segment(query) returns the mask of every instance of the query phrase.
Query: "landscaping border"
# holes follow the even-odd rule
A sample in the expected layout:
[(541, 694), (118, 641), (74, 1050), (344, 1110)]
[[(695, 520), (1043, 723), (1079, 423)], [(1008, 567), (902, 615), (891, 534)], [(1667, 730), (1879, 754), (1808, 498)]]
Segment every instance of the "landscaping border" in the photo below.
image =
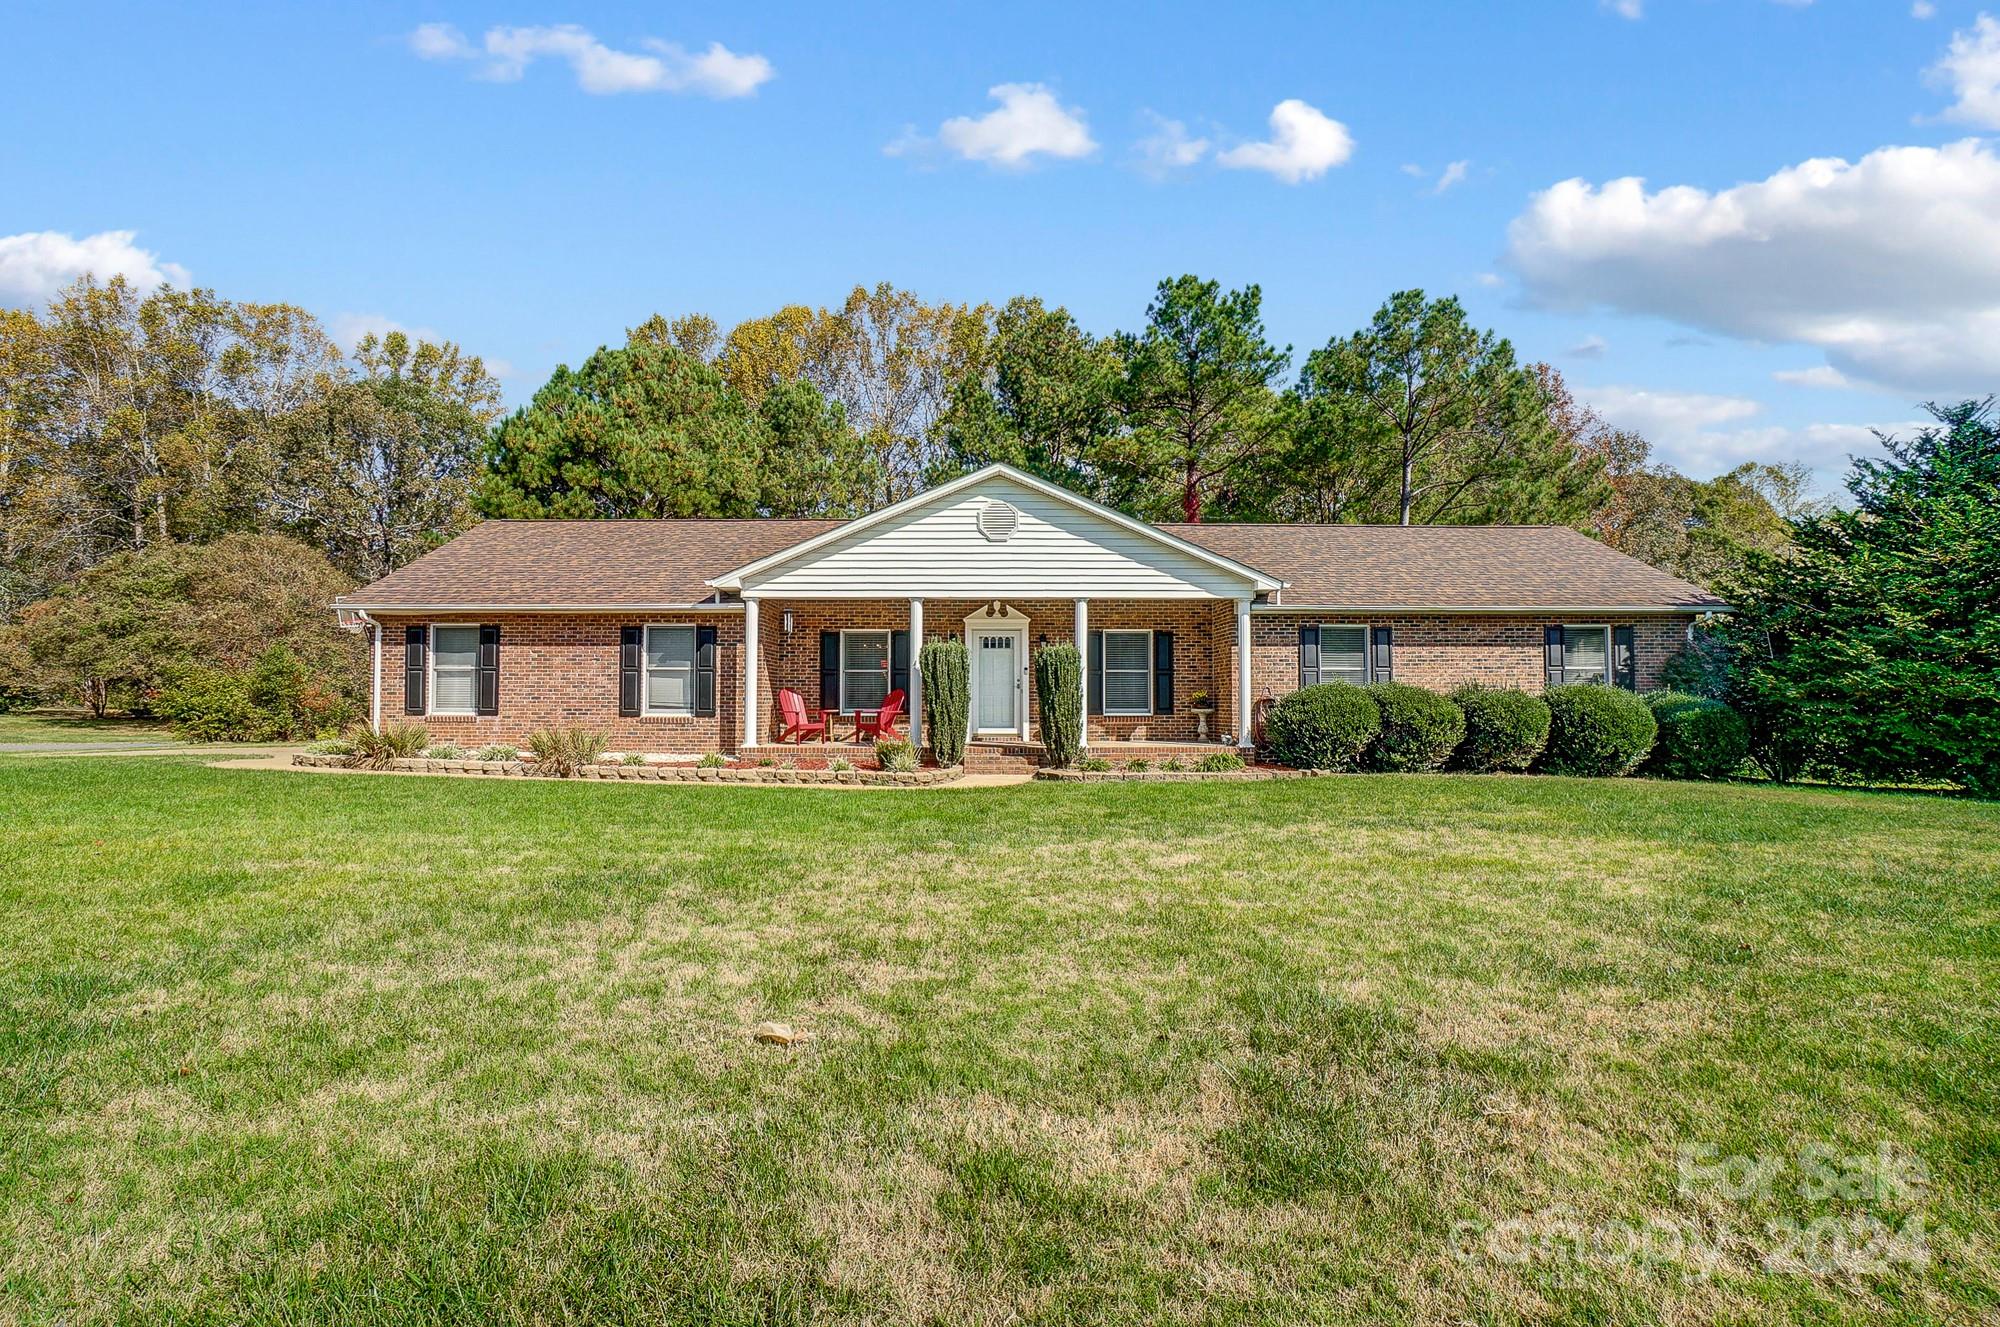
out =
[(1257, 767), (1226, 771), (1162, 770), (1155, 769), (1137, 770), (1114, 769), (1109, 771), (1045, 767), (1035, 771), (1033, 778), (1038, 780), (1068, 782), (1182, 782), (1249, 781), (1327, 776), (1332, 771)]
[[(582, 780), (681, 783), (728, 783), (889, 787), (936, 786), (956, 781), (964, 772), (960, 766), (909, 771), (801, 769), (780, 767), (720, 767), (689, 764), (651, 764), (638, 766), (594, 764), (580, 767), (574, 777)], [(389, 761), (383, 770), (393, 772), (552, 779), (559, 776), (536, 774), (532, 762), (406, 758)], [(349, 756), (303, 753), (292, 756), (296, 767), (358, 770)]]

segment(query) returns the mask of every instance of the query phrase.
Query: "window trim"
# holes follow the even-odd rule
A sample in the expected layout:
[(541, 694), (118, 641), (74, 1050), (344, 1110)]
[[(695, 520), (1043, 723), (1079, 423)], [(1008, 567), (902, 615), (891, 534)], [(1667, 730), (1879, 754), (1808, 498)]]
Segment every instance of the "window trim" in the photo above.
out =
[(1322, 621), (1314, 624), (1318, 632), (1318, 669), (1319, 681), (1323, 684), (1329, 681), (1350, 681), (1346, 678), (1330, 678), (1328, 674), (1325, 633), (1330, 629), (1359, 631), (1361, 635), (1362, 676), (1360, 681), (1351, 683), (1355, 685), (1369, 685), (1374, 679), (1371, 623), (1344, 621), (1338, 622)]
[(1564, 623), (1558, 624), (1563, 634), (1564, 652), (1563, 680), (1566, 685), (1573, 684), (1570, 677), (1572, 670), (1568, 664), (1567, 646), (1568, 634), (1573, 631), (1596, 631), (1601, 633), (1604, 645), (1604, 665), (1601, 676), (1595, 679), (1581, 679), (1582, 684), (1600, 684), (1611, 686), (1615, 685), (1614, 644), (1611, 625), (1607, 623)]
[[(434, 622), (429, 624), (426, 642), (426, 680), (425, 717), (478, 718), (479, 631), (484, 624), (463, 622)], [(471, 708), (463, 710), (447, 710), (438, 708), (436, 683), (438, 654), (436, 636), (438, 629), (458, 629), (469, 630), (475, 633), (472, 664), (465, 670), (471, 681)]]
[[(700, 649), (698, 626), (690, 622), (647, 622), (642, 629), (640, 679), (640, 719), (677, 719), (695, 717), (697, 681)], [(651, 635), (656, 630), (687, 630), (692, 638), (687, 673), (688, 680), (687, 691), (688, 701), (686, 710), (655, 708), (651, 703), (650, 678), (654, 671), (650, 647)]]
[(894, 688), (891, 684), (894, 665), (894, 629), (843, 629), (839, 631), (840, 643), (839, 666), (839, 712), (846, 715), (869, 712), (879, 708), (879, 703), (864, 710), (849, 706), (847, 693), (848, 679), (851, 670), (848, 663), (847, 644), (849, 636), (880, 636), (883, 642), (883, 659), (884, 699)]
[[(1101, 647), (1100, 690), (1103, 700), (1101, 718), (1152, 717), (1155, 710), (1154, 629), (1108, 628), (1100, 631), (1103, 642)], [(1127, 674), (1137, 671), (1145, 678), (1146, 708), (1139, 710), (1115, 709), (1111, 707), (1108, 679), (1114, 673)], [(1109, 637), (1114, 635), (1145, 636), (1144, 665), (1142, 669), (1112, 669), (1106, 661), (1109, 657)]]

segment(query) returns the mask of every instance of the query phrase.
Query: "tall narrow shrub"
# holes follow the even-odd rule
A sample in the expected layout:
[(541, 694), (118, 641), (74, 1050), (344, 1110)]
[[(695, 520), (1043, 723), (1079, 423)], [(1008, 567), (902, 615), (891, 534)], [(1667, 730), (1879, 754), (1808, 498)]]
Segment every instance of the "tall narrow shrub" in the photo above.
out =
[(1066, 768), (1076, 760), (1082, 743), (1084, 715), (1080, 693), (1082, 662), (1079, 650), (1071, 643), (1056, 643), (1041, 647), (1035, 658), (1035, 676), (1040, 712), (1041, 737), (1049, 763)]
[(925, 716), (925, 731), (938, 766), (953, 766), (962, 763), (969, 721), (969, 657), (964, 641), (956, 637), (935, 637), (925, 642), (919, 655)]

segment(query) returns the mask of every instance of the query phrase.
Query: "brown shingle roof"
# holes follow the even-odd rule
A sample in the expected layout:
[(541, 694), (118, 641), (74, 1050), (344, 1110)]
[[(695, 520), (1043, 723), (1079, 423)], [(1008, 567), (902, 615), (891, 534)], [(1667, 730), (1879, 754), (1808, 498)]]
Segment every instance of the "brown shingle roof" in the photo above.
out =
[[(1370, 609), (1663, 609), (1724, 606), (1713, 595), (1561, 527), (1175, 524), (1159, 529), (1288, 582), (1280, 601), (1286, 606)], [(811, 519), (665, 519), (657, 520), (489, 520), (341, 601), (373, 609), (630, 608), (695, 604), (715, 595), (707, 580), (844, 523)]]
[(845, 522), (814, 519), (661, 519), (653, 520), (489, 520), (345, 598), (341, 602), (377, 609), (446, 607), (517, 608), (670, 606), (698, 603), (716, 594), (706, 580)]
[(1610, 548), (1572, 529), (1548, 526), (1440, 526), (1195, 524), (1173, 523), (1159, 528), (1287, 581), (1280, 603), (1299, 607), (1561, 609), (1724, 607), (1723, 602), (1708, 592)]

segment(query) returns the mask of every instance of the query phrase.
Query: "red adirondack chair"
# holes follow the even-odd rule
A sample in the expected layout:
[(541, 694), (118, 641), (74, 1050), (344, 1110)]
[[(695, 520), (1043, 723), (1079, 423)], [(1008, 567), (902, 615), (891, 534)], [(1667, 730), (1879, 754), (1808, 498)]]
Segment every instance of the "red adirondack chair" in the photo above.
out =
[(904, 690), (899, 689), (889, 692), (880, 708), (872, 712), (859, 710), (855, 716), (856, 729), (854, 738), (857, 742), (870, 738), (895, 738), (894, 728), (906, 698)]
[(826, 738), (828, 721), (824, 710), (817, 719), (811, 718), (800, 694), (791, 689), (780, 689), (777, 694), (781, 725), (777, 740), (781, 743), (789, 740), (801, 743), (809, 737)]

